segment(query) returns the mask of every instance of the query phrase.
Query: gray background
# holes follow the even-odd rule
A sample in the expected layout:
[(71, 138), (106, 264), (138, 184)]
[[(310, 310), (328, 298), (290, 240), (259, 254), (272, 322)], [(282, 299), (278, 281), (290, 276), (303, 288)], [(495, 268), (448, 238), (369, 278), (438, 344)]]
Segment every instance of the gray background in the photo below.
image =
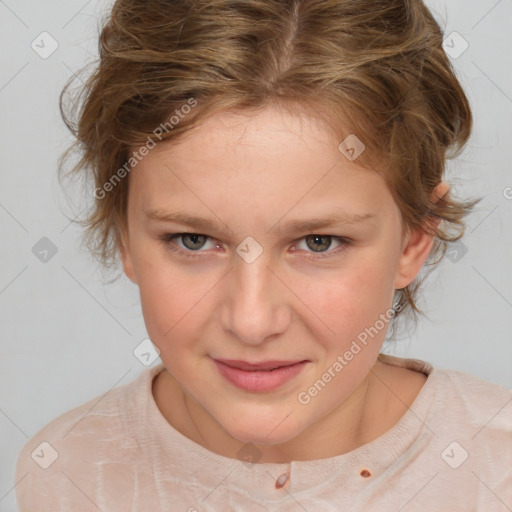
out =
[[(0, 47), (2, 51), (0, 75), (1, 142), (0, 233), (0, 320), (2, 328), (2, 355), (0, 362), (0, 511), (16, 511), (13, 475), (17, 454), (30, 437), (58, 415), (135, 378), (145, 368), (132, 352), (147, 336), (139, 306), (138, 289), (125, 277), (113, 284), (105, 284), (100, 268), (79, 245), (80, 228), (68, 220), (81, 208), (80, 200), (69, 204), (56, 179), (57, 159), (71, 140), (58, 114), (58, 95), (66, 80), (96, 55), (98, 24), (111, 1), (59, 0), (0, 0)], [(386, 349), (387, 353), (428, 360), (437, 367), (456, 369), (512, 389), (512, 174), (509, 167), (512, 159), (512, 76), (510, 63), (512, 4), (511, 0), (441, 0), (428, 2), (448, 37), (455, 30), (470, 44), (466, 51), (452, 61), (471, 102), (476, 122), (470, 143), (458, 159), (449, 163), (447, 179), (460, 196), (484, 195), (484, 199), (469, 219), (463, 248), (452, 254), (426, 282), (425, 295), (419, 305), (428, 311), (430, 319), (419, 322), (418, 329)], [(49, 32), (59, 45), (56, 51), (44, 60), (30, 45), (44, 31)], [(42, 262), (32, 250), (42, 237), (48, 237), (57, 248), (56, 254)], [(48, 39), (39, 52), (51, 48)], [(454, 51), (461, 47), (454, 41)]]

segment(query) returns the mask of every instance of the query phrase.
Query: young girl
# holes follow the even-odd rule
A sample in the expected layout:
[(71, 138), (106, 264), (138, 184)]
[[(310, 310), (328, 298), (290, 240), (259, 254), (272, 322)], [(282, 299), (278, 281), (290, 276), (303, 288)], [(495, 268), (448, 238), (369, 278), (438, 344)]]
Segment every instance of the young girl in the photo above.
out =
[(448, 243), (462, 237), (465, 216), (477, 201), (456, 201), (443, 178), (447, 156), (460, 152), (470, 136), (472, 119), (468, 101), (442, 48), (442, 31), (421, 0), (318, 0), (117, 0), (100, 36), (100, 62), (85, 87), (77, 124), (64, 117), (76, 136), (81, 159), (73, 171), (90, 173), (94, 180), (94, 206), (86, 222), (89, 247), (108, 266), (119, 257), (126, 275), (139, 287), (146, 329), (162, 360), (135, 379), (53, 420), (25, 445), (17, 460), (16, 489), (20, 512), (223, 511), (512, 511), (512, 391), (466, 374), (435, 369), (428, 362), (380, 354), (387, 331), (408, 313), (417, 313), (418, 274), (426, 262), (438, 263)]

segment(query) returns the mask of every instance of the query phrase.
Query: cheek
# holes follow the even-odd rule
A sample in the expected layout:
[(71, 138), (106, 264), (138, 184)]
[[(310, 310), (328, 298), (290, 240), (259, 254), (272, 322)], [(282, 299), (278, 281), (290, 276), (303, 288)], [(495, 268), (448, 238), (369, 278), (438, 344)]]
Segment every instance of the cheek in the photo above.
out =
[(336, 334), (341, 335), (345, 339), (356, 336), (364, 328), (374, 324), (377, 318), (390, 307), (394, 291), (393, 267), (394, 263), (391, 258), (381, 258), (376, 253), (375, 257), (361, 257), (351, 265), (347, 265), (344, 269), (326, 274), (317, 280), (315, 285), (304, 286), (300, 295), (307, 298), (306, 303)]
[(144, 278), (139, 280), (139, 285), (142, 309), (146, 325), (150, 334), (156, 335), (154, 341), (173, 326), (178, 320), (178, 311), (183, 304), (184, 299), (178, 300), (179, 294), (175, 292), (181, 291), (176, 287), (159, 279), (156, 275), (154, 279), (150, 279)]
[(159, 346), (169, 337), (173, 334), (180, 321), (197, 301), (193, 299), (197, 292), (196, 285), (189, 280), (185, 279), (177, 267), (171, 265), (159, 251), (155, 248), (151, 251), (140, 251), (135, 260), (136, 271), (143, 315), (148, 333), (152, 341)]
[(220, 277), (212, 273), (198, 271), (192, 266), (172, 264), (166, 256), (164, 250), (160, 253), (154, 248), (146, 253), (141, 253), (137, 261), (137, 274), (142, 310), (147, 331), (151, 340), (163, 353), (175, 340), (179, 340), (180, 346), (193, 345), (196, 338), (196, 334), (206, 320), (211, 318), (212, 299), (215, 293), (215, 286)]
[(202, 287), (197, 288), (189, 283), (185, 284), (178, 280), (150, 279), (139, 282), (141, 300), (144, 317), (149, 329), (153, 330), (156, 339), (169, 335), (179, 326), (183, 328), (183, 322), (187, 325), (194, 314), (194, 309), (201, 307), (201, 303)]

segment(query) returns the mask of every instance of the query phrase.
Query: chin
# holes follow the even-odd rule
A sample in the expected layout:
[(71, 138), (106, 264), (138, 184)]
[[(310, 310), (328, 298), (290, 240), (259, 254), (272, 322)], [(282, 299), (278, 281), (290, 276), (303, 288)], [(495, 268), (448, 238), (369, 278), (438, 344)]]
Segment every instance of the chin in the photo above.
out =
[(255, 418), (246, 417), (243, 422), (239, 422), (228, 425), (222, 425), (225, 431), (232, 437), (244, 443), (259, 445), (279, 445), (290, 441), (297, 436), (300, 432), (296, 425), (288, 421), (289, 418), (283, 421), (283, 417), (275, 421), (270, 421), (259, 416)]

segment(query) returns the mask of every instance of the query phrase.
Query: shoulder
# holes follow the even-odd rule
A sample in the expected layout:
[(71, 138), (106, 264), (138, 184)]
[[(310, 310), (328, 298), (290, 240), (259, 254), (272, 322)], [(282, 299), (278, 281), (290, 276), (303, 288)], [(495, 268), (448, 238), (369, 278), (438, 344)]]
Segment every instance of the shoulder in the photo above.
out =
[(451, 415), (460, 420), (464, 419), (468, 425), (477, 428), (484, 426), (490, 430), (512, 433), (512, 390), (469, 374), (454, 370), (434, 370), (431, 375), (436, 384), (436, 404), (446, 411), (451, 411)]
[[(438, 370), (433, 373), (432, 377), (436, 378), (435, 394), (432, 417), (441, 432), (450, 433), (459, 433), (459, 437), (466, 440), (467, 444), (480, 461), (491, 461), (490, 466), (504, 468), (509, 468), (512, 457), (512, 390), (484, 380), (472, 375), (453, 370)], [(507, 469), (509, 481), (512, 476)]]
[[(435, 370), (429, 378), (434, 378), (435, 388), (434, 401), (427, 421), (430, 427), (436, 434), (442, 459), (448, 466), (452, 477), (464, 478), (478, 489), (480, 499), (486, 492), (485, 484), (491, 486), (495, 495), (512, 500), (512, 474), (509, 469), (512, 458), (512, 390), (468, 374), (453, 370)], [(467, 492), (478, 492), (468, 489)]]
[(421, 501), (425, 510), (432, 509), (442, 502), (473, 510), (502, 510), (503, 501), (512, 500), (512, 474), (509, 467), (512, 456), (512, 390), (460, 371), (439, 369), (424, 361), (403, 359), (398, 361), (389, 358), (390, 364), (415, 371), (419, 371), (428, 376), (406, 415), (395, 431), (392, 446), (396, 444), (396, 435), (408, 437), (408, 430), (414, 430), (420, 424), (419, 430), (414, 435), (414, 440), (400, 458), (396, 466), (403, 492), (407, 494), (407, 487), (428, 475), (433, 480), (414, 502), (419, 508)]
[[(493, 461), (487, 465), (502, 469), (509, 466), (512, 455), (512, 390), (461, 371), (437, 368), (425, 361), (401, 358), (385, 355), (381, 361), (398, 368), (416, 372), (420, 377), (419, 381), (408, 385), (413, 396), (417, 389), (421, 386), (410, 407), (416, 417), (420, 418), (425, 427), (426, 432), (432, 434), (440, 443), (456, 441), (469, 448), (479, 461)], [(406, 377), (400, 376), (402, 382), (407, 382)], [(420, 381), (428, 376), (424, 382)]]
[[(444, 423), (464, 421), (464, 425), (478, 429), (483, 425), (491, 429), (510, 433), (512, 428), (512, 390), (494, 383), (489, 382), (470, 374), (455, 370), (440, 369), (427, 362), (421, 360), (402, 358), (380, 354), (379, 360), (393, 368), (401, 380), (412, 382), (411, 387), (417, 389), (419, 384), (421, 388), (416, 397), (417, 402), (429, 406), (428, 416), (435, 416)], [(416, 379), (412, 378), (415, 373)]]
[(15, 478), (17, 499), (20, 512), (31, 510), (61, 510), (60, 504), (75, 503), (70, 496), (80, 499), (95, 494), (99, 474), (105, 475), (115, 472), (120, 476), (135, 464), (140, 449), (127, 418), (130, 412), (126, 410), (130, 398), (143, 392), (141, 385), (147, 377), (148, 370), (136, 379), (110, 390), (75, 408), (55, 418), (28, 440), (19, 453), (17, 461)]

